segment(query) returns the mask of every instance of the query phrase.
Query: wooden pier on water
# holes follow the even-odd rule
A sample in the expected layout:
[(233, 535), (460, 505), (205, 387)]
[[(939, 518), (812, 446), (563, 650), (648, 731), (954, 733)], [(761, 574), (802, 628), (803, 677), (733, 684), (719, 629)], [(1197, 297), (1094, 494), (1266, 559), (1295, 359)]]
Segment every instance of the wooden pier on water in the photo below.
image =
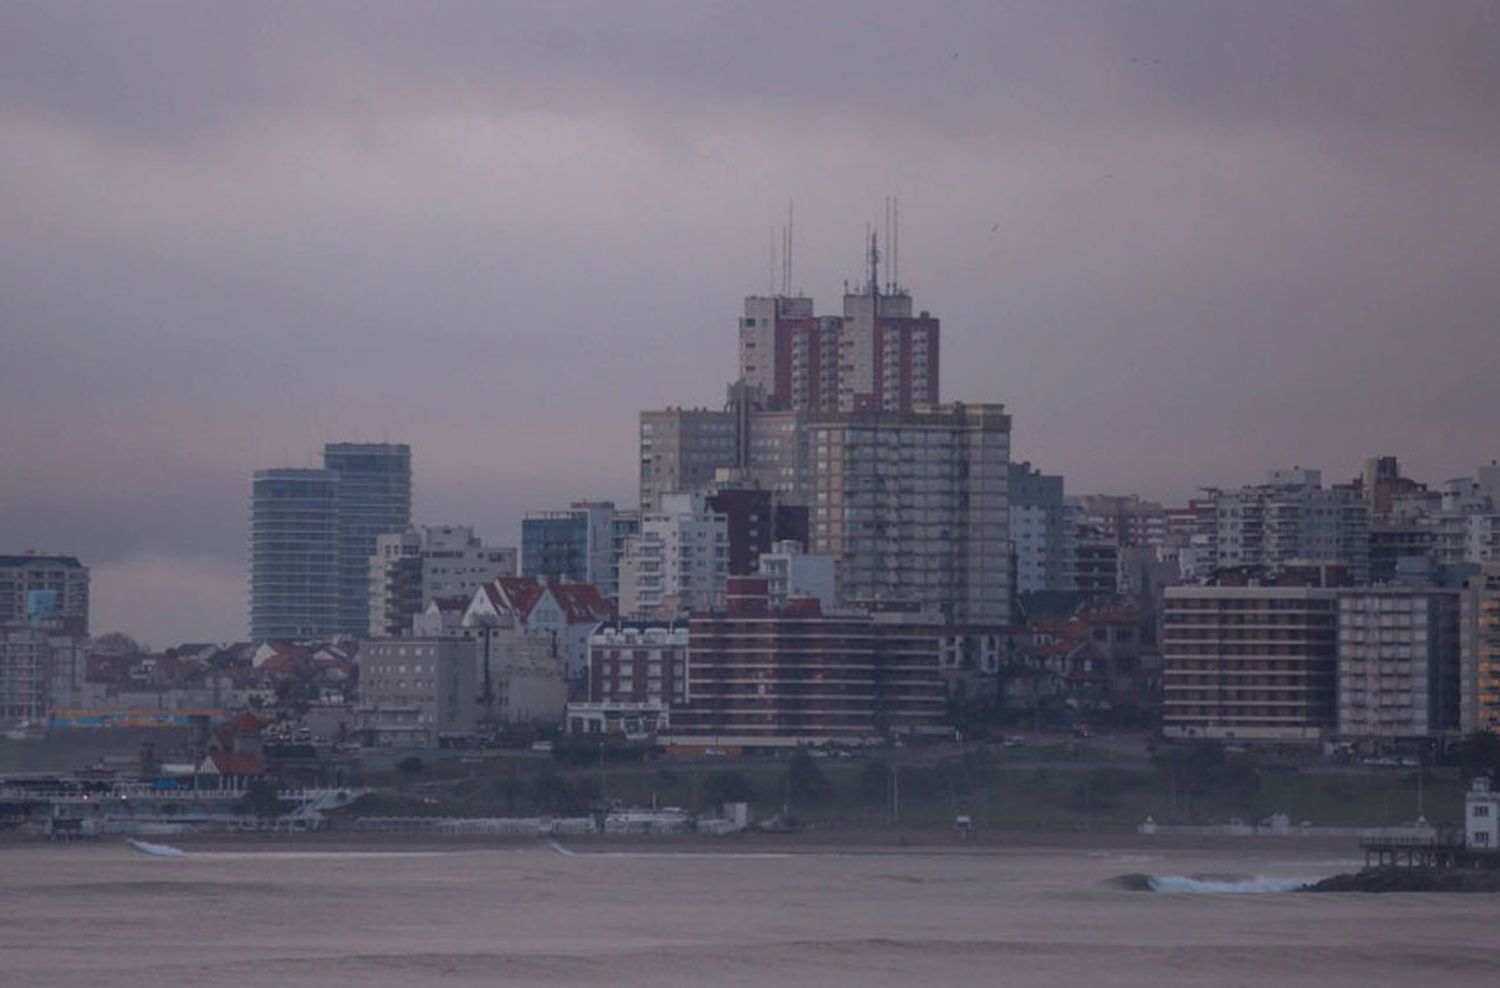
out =
[(1400, 836), (1382, 836), (1363, 839), (1361, 845), (1365, 858), (1365, 869), (1492, 869), (1500, 867), (1500, 857), (1493, 853), (1479, 852), (1465, 846), (1462, 830), (1444, 828), (1430, 837)]

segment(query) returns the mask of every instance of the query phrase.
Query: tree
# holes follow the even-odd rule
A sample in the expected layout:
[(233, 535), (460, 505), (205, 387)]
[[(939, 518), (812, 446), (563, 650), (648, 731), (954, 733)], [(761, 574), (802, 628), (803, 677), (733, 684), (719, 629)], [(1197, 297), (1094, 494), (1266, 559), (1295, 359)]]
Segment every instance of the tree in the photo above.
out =
[(1486, 775), (1493, 781), (1500, 770), (1500, 736), (1487, 730), (1477, 730), (1465, 736), (1459, 746), (1459, 761), (1465, 776), (1470, 779)]
[(791, 797), (803, 800), (817, 800), (827, 793), (829, 784), (825, 774), (806, 748), (799, 747), (791, 758), (784, 781)]
[(716, 772), (708, 781), (707, 792), (710, 802), (715, 804), (752, 801), (755, 796), (754, 788), (742, 773), (734, 770), (727, 769)]
[(275, 784), (268, 779), (258, 779), (249, 783), (239, 802), (240, 812), (252, 814), (261, 819), (274, 819), (281, 816), (289, 809), (289, 805), (280, 799)]
[(886, 760), (879, 758), (865, 759), (861, 765), (858, 782), (862, 797), (867, 801), (882, 805), (886, 801), (891, 779), (891, 766)]

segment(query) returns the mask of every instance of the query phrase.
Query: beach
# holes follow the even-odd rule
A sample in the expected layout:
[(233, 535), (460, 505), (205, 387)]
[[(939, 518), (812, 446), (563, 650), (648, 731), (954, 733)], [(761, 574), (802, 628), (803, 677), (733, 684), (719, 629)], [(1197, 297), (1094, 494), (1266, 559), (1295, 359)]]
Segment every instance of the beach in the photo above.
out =
[(1323, 878), (1359, 864), (1348, 843), (1300, 840), (1151, 840), (1135, 835), (1013, 835), (1010, 841), (911, 844), (806, 839), (517, 841), (504, 843), (343, 839), (259, 840), (201, 838), (180, 843), (185, 858), (154, 857), (119, 843), (65, 846), (11, 844), (0, 850), (0, 946), (11, 983), (44, 986), (108, 984), (128, 988), (162, 984), (395, 985), (838, 985), (981, 984), (1030, 985), (1317, 985), (1323, 988), (1423, 982), (1455, 986), (1495, 984), (1500, 970), (1491, 942), (1500, 907), (1495, 896), (1139, 892), (1120, 887), (1121, 874), (1226, 880)]

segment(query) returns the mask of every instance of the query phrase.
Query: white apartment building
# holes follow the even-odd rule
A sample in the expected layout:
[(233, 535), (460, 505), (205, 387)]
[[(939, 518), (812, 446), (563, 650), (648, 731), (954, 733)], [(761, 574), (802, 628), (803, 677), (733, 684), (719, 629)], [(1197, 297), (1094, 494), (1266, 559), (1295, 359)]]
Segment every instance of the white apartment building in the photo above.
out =
[(1332, 561), (1347, 565), (1357, 583), (1367, 579), (1369, 568), (1369, 509), (1362, 499), (1347, 489), (1321, 487), (1321, 471), (1296, 468), (1270, 471), (1266, 484), (1219, 492), (1215, 498), (1216, 527), (1215, 548), (1217, 566), (1222, 569), (1245, 567), (1274, 567), (1298, 560)]
[(674, 616), (688, 611), (707, 612), (720, 604), (728, 580), (729, 546), (727, 517), (708, 510), (704, 493), (693, 491), (661, 494), (658, 510), (642, 513), (640, 536), (627, 540), (625, 557), (621, 561), (620, 613), (627, 615)]
[(906, 413), (876, 412), (817, 416), (808, 426), (813, 465), (813, 492), (810, 550), (838, 559), (843, 598), (848, 601), (908, 601), (932, 608), (954, 624), (1007, 625), (1011, 618), (1010, 536), (1008, 510), (1010, 418), (999, 404), (952, 404), (921, 407)]
[(837, 560), (831, 556), (806, 553), (796, 541), (782, 541), (773, 544), (771, 551), (759, 555), (758, 574), (767, 578), (770, 606), (774, 609), (783, 609), (790, 597), (817, 598), (825, 612), (831, 612), (839, 606), (837, 573)]
[(1353, 739), (1427, 738), (1458, 729), (1459, 703), (1459, 598), (1457, 592), (1372, 589), (1342, 592), (1339, 599), (1338, 664), (1338, 731), (1341, 736)]
[(483, 583), (516, 573), (518, 557), (515, 547), (486, 547), (468, 526), (415, 526), (403, 532), (377, 536), (376, 551), (370, 560), (370, 636), (375, 637), (396, 637), (412, 634), (412, 619), (435, 599), (469, 598)]

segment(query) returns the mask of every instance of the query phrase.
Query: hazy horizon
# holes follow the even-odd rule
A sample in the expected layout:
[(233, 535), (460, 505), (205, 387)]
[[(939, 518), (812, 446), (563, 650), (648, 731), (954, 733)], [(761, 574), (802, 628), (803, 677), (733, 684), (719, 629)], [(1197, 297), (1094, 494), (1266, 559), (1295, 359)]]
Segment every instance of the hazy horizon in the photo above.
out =
[(1500, 207), (1493, 176), (1500, 135), (1500, 8), (1492, 4), (968, 3), (931, 10), (900, 4), (447, 4), (325, 3), (314, 6), (16, 3), (0, 7), (0, 300), (0, 410), (10, 422), (0, 483), (0, 552), (34, 548), (77, 555), (93, 568), (94, 631), (124, 630), (154, 645), (245, 636), (249, 478), (259, 467), (315, 465), (324, 441), (388, 439), (412, 444), (416, 521), (470, 524), (490, 543), (515, 544), (522, 514), (587, 497), (635, 501), (637, 410), (668, 405), (718, 405), (735, 368), (735, 329), (743, 298), (770, 288), (770, 250), (790, 199), (796, 203), (796, 286), (836, 312), (844, 280), (860, 277), (860, 237), (889, 194), (901, 197), (901, 274), (917, 305), (943, 319), (943, 399), (1005, 402), (1014, 417), (1013, 456), (1066, 477), (1070, 493), (1113, 492), (1181, 502), (1199, 486), (1258, 482), (1268, 468), (1302, 464), (1344, 481), (1372, 454), (1397, 454), (1410, 475), (1437, 482), (1495, 458), (1493, 386), (1500, 368)]

